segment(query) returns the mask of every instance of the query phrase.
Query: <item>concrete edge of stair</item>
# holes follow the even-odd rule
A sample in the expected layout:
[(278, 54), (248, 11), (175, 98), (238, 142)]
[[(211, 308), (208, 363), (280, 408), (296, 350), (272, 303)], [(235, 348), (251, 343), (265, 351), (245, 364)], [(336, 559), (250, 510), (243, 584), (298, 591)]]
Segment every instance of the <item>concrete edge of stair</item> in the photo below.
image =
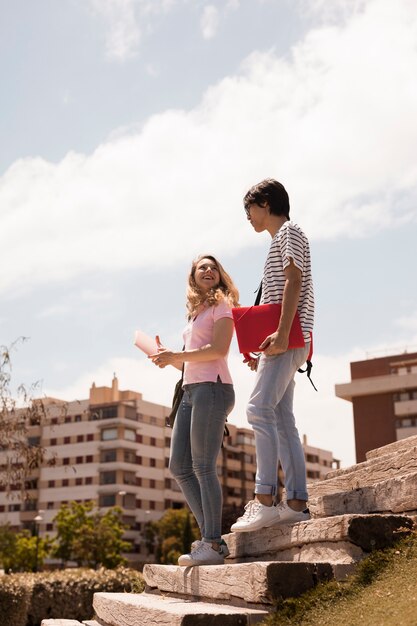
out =
[(196, 622), (200, 626), (212, 626), (219, 623), (223, 626), (248, 626), (260, 622), (268, 615), (269, 611), (262, 607), (253, 608), (239, 607), (224, 604), (187, 600), (163, 595), (144, 593), (139, 594), (98, 592), (94, 596), (94, 607), (99, 623), (105, 626), (120, 626), (114, 622), (114, 615), (121, 614), (123, 626), (147, 626), (151, 624), (166, 624), (172, 626), (193, 626)]

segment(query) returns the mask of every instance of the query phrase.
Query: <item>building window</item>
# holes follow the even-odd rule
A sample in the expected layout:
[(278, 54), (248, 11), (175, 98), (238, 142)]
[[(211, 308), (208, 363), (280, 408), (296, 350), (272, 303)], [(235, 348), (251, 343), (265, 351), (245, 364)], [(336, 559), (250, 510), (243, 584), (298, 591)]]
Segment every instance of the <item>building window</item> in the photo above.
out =
[(151, 437), (150, 440), (150, 445), (152, 446), (156, 446), (156, 439), (155, 437)]
[(71, 423), (72, 419), (72, 417), (70, 416), (65, 416), (65, 423)]
[(101, 440), (105, 441), (112, 440), (116, 440), (118, 437), (117, 429), (115, 428), (111, 428), (107, 429), (103, 429), (101, 432)]
[(47, 509), (49, 510), (54, 508), (54, 503), (52, 502), (48, 502), (47, 505)]
[(150, 419), (150, 424), (155, 425), (157, 424), (157, 418), (155, 416), (151, 416)]
[(63, 458), (62, 461), (63, 465), (68, 465), (70, 464), (70, 460), (67, 456), (66, 458)]
[(78, 464), (82, 464), (83, 462), (83, 457), (81, 456), (77, 456), (76, 459), (76, 463)]
[(88, 463), (92, 463), (93, 461), (93, 455), (87, 455), (85, 458), (85, 462)]
[(143, 461), (142, 456), (137, 456), (136, 459), (137, 464), (142, 465)]
[(149, 507), (151, 510), (155, 510), (156, 506), (155, 508), (155, 502), (153, 501), (149, 501)]
[(124, 462), (129, 463), (136, 463), (137, 456), (136, 458), (136, 456), (135, 451), (131, 450), (124, 450)]
[(48, 483), (48, 488), (54, 488), (55, 486), (55, 480), (49, 480)]
[(154, 489), (156, 485), (156, 483), (154, 479), (150, 479), (149, 484), (150, 484), (150, 488)]
[(165, 437), (165, 447), (169, 448), (170, 446), (171, 439), (169, 437)]
[(77, 442), (79, 443), (84, 441), (84, 435), (77, 435)]
[(74, 420), (76, 422), (81, 422), (82, 420), (82, 416), (78, 414), (79, 415), (75, 415)]
[(134, 472), (124, 472), (123, 475), (123, 483), (129, 485), (136, 485), (136, 476)]
[(138, 486), (142, 486), (142, 478), (140, 477), (136, 477), (136, 485)]
[(57, 440), (56, 438), (52, 438), (50, 441), (50, 445), (53, 446), (57, 445)]
[(111, 449), (109, 450), (105, 450), (101, 452), (100, 458), (100, 462), (105, 463), (110, 462), (114, 462), (116, 461), (117, 453), (115, 449)]
[(156, 460), (153, 458), (151, 458), (150, 461), (150, 467), (156, 467)]
[(51, 419), (51, 424), (53, 425), (57, 425), (58, 423), (58, 419), (59, 418), (55, 417)]
[(125, 428), (124, 433), (124, 439), (127, 440), (132, 441), (136, 441), (136, 431), (131, 429)]
[(29, 446), (39, 446), (40, 442), (40, 437), (38, 436), (34, 436), (32, 437), (28, 437), (28, 442)]
[(89, 433), (88, 435), (87, 433), (86, 440), (89, 441), (93, 441), (94, 439), (94, 435), (93, 433)]
[(105, 494), (100, 496), (99, 501), (99, 506), (102, 507), (108, 507), (115, 506), (116, 502), (115, 494)]
[(67, 479), (63, 479), (62, 482), (62, 486), (64, 487), (68, 487), (69, 485), (69, 480)]
[(71, 438), (69, 436), (65, 436), (67, 437), (64, 437), (64, 444), (69, 444), (71, 442)]
[(79, 486), (83, 484), (82, 478), (77, 478), (75, 479), (75, 483), (78, 487)]
[(47, 523), (46, 526), (46, 530), (48, 531), (52, 531), (53, 529), (53, 524), (51, 523)]
[(85, 480), (85, 484), (87, 485), (91, 485), (93, 482), (93, 478), (91, 477), (86, 477)]
[(104, 472), (100, 473), (100, 484), (115, 484), (116, 482), (116, 474), (115, 470), (110, 472)]
[(139, 443), (143, 443), (143, 435), (139, 434), (137, 434), (136, 437), (136, 442)]

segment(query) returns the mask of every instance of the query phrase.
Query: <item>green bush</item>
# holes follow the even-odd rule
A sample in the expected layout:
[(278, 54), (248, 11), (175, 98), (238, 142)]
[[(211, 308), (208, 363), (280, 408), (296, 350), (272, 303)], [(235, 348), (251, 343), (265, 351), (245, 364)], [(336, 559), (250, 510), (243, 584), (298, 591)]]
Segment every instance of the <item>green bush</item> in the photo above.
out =
[(31, 597), (31, 585), (24, 581), (18, 580), (16, 576), (0, 575), (0, 605), (1, 617), (0, 619), (2, 626), (26, 626), (28, 609)]
[(30, 574), (16, 574), (0, 577), (0, 605), (2, 609), (2, 626), (39, 626), (43, 619), (51, 618), (76, 619), (80, 621), (92, 618), (94, 612), (92, 606), (94, 593), (99, 591), (114, 592), (142, 592), (144, 585), (142, 575), (137, 571), (126, 568), (119, 568), (115, 570), (102, 569), (98, 570), (78, 569), (62, 570), (54, 572)]

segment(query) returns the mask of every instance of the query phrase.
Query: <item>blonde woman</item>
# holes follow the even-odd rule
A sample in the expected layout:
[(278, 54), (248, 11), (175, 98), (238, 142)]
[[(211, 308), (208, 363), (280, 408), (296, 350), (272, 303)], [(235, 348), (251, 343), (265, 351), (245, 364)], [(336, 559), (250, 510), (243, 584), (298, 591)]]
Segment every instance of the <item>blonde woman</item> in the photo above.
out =
[(171, 365), (180, 369), (184, 366), (183, 397), (176, 416), (172, 437), (169, 467), (186, 498), (200, 529), (202, 540), (193, 543), (191, 552), (180, 557), (178, 563), (183, 566), (222, 564), (228, 553), (227, 547), (221, 536), (222, 492), (216, 469), (216, 461), (222, 442), (225, 422), (234, 405), (234, 390), (227, 362), (227, 357), (233, 333), (233, 323), (231, 307), (238, 305), (239, 294), (232, 280), (214, 256), (201, 254), (192, 264), (188, 280), (187, 299), (188, 322), (184, 331), (184, 351), (174, 352), (160, 346), (158, 354), (149, 356), (159, 368)]

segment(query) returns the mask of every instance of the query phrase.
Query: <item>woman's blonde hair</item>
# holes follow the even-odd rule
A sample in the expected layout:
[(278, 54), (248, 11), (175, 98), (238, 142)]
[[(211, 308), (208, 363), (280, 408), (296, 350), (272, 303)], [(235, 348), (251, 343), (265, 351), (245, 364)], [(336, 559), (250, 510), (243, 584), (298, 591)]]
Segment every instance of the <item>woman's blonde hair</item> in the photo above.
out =
[[(193, 318), (197, 313), (200, 306), (204, 303), (210, 306), (217, 306), (224, 298), (228, 303), (230, 307), (235, 307), (239, 306), (239, 293), (230, 276), (224, 269), (218, 260), (214, 256), (207, 254), (202, 254), (193, 260), (188, 279), (187, 294), (187, 310), (189, 319)], [(195, 274), (198, 263), (202, 260), (207, 258), (214, 262), (219, 270), (220, 280), (219, 285), (211, 289), (206, 293), (201, 291), (197, 285), (195, 279)]]

